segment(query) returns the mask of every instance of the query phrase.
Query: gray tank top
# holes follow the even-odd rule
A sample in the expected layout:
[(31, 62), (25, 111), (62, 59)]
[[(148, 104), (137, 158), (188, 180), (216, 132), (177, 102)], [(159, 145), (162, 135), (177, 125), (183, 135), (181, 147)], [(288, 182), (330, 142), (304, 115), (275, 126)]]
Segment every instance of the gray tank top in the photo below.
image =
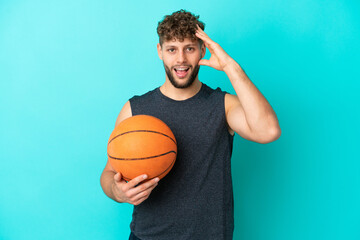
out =
[(176, 161), (171, 171), (159, 183), (157, 187), (153, 190), (148, 199), (139, 205), (134, 207), (132, 219), (130, 226), (132, 232), (142, 240), (204, 240), (232, 240), (234, 226), (232, 181), (231, 174), (231, 159), (233, 140), (233, 136), (228, 132), (225, 113), (224, 100), (226, 92), (221, 91), (220, 88), (212, 89), (203, 83), (200, 91), (192, 97), (183, 101), (177, 101), (169, 98), (162, 94), (159, 87), (141, 96), (135, 96), (130, 99), (131, 110), (133, 115), (145, 114), (159, 118), (169, 126), (175, 135), (178, 146), (178, 153)]

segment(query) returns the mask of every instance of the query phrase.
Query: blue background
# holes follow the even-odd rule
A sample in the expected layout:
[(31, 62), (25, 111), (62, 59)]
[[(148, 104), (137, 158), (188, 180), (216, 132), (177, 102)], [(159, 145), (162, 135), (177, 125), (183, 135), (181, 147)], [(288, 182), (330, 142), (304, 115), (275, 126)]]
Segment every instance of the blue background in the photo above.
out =
[[(130, 205), (116, 203), (105, 196), (98, 181), (106, 161), (106, 145), (118, 114), (124, 103), (135, 94), (142, 94), (161, 85), (165, 78), (163, 66), (156, 53), (157, 36), (156, 31), (157, 23), (165, 15), (183, 8), (200, 15), (200, 19), (205, 22), (207, 34), (224, 48), (245, 70), (250, 78), (272, 105), (279, 119), (283, 135), (275, 142), (265, 145), (247, 141), (236, 135), (232, 160), (235, 204), (235, 228), (234, 239), (253, 240), (360, 239), (360, 206), (359, 107), (360, 5), (359, 1), (311, 0), (181, 1), (94, 1), (76, 0), (52, 1), (2, 0), (0, 4), (0, 218), (0, 239), (127, 239), (132, 209)], [(225, 74), (208, 67), (201, 67), (199, 79), (212, 87), (219, 87), (234, 94), (233, 89)]]

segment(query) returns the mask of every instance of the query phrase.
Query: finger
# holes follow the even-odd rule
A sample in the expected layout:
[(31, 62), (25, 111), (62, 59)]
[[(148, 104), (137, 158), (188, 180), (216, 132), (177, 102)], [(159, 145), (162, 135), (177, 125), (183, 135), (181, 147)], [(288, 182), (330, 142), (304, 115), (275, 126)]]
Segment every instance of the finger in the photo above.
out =
[(134, 205), (137, 205), (146, 200), (149, 196), (153, 190), (158, 184), (157, 183), (155, 184), (151, 187), (145, 191), (142, 192), (132, 198), (132, 201)]
[(202, 28), (197, 24), (196, 23), (197, 29), (198, 31), (203, 32), (204, 32)]
[(115, 183), (117, 182), (121, 182), (122, 176), (120, 172), (118, 172), (114, 175), (114, 179)]
[(198, 31), (196, 31), (195, 34), (197, 37), (204, 41), (206, 41), (206, 36), (202, 33)]
[(136, 201), (134, 201), (130, 204), (137, 205), (138, 205), (145, 201), (148, 197), (149, 196), (146, 196)]
[(158, 183), (159, 182), (159, 178), (156, 178), (152, 179), (139, 185), (132, 189), (130, 190), (133, 191), (137, 194), (139, 193), (155, 187)]
[(159, 178), (155, 178), (155, 179), (150, 180), (141, 184), (136, 187), (131, 189), (128, 191), (128, 195), (129, 197), (133, 197), (137, 195), (142, 192), (146, 191), (150, 189), (151, 190), (156, 186), (159, 180)]
[(203, 41), (205, 45), (209, 50), (212, 54), (213, 53), (215, 48), (216, 48), (218, 44), (211, 39), (205, 32), (200, 32), (198, 31), (194, 34)]
[(210, 40), (212, 39), (198, 26), (198, 27), (195, 33), (196, 35), (203, 39), (204, 38)]
[(205, 34), (205, 33), (198, 25), (198, 27), (195, 32), (195, 34), (201, 36), (202, 38)]
[(210, 66), (210, 61), (205, 59), (201, 59), (198, 63), (198, 65)]
[(145, 197), (147, 197), (151, 194), (152, 190), (158, 185), (157, 183), (153, 185), (149, 188), (144, 191), (140, 192), (132, 197), (131, 199), (134, 203), (135, 202)]
[(210, 38), (203, 35), (201, 35), (197, 33), (196, 32), (196, 36), (203, 41), (205, 45), (209, 50), (209, 51), (213, 51), (214, 46), (215, 42), (210, 39)]
[(124, 190), (126, 191), (132, 188), (133, 188), (140, 183), (145, 180), (148, 176), (145, 174), (143, 175), (141, 175), (129, 181), (126, 185)]

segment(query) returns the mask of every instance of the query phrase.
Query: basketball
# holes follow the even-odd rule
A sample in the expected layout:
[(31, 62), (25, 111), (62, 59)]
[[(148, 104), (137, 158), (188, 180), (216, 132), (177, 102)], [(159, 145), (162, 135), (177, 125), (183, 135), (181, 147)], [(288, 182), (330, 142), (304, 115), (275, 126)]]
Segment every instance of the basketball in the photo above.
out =
[(109, 138), (107, 149), (108, 158), (111, 165), (117, 172), (120, 172), (123, 178), (128, 181), (142, 174), (147, 174), (149, 179), (157, 177), (162, 178), (169, 172), (175, 163), (177, 152), (177, 145), (175, 137), (170, 128), (162, 121), (156, 117), (145, 115), (137, 115), (126, 119), (116, 126)]

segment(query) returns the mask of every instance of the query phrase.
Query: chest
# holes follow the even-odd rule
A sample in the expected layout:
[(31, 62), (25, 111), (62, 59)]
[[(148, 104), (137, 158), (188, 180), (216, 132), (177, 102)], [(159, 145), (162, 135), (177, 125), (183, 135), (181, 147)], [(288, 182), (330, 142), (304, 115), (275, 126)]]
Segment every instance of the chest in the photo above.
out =
[(182, 105), (178, 106), (171, 104), (165, 104), (157, 109), (157, 110), (151, 113), (154, 116), (159, 118), (167, 124), (173, 132), (180, 148), (195, 147), (202, 147), (202, 148), (213, 145), (214, 141), (218, 141), (219, 136), (223, 134), (224, 131), (227, 131), (226, 122), (225, 111), (221, 101), (216, 102), (210, 101), (203, 101), (196, 104)]

